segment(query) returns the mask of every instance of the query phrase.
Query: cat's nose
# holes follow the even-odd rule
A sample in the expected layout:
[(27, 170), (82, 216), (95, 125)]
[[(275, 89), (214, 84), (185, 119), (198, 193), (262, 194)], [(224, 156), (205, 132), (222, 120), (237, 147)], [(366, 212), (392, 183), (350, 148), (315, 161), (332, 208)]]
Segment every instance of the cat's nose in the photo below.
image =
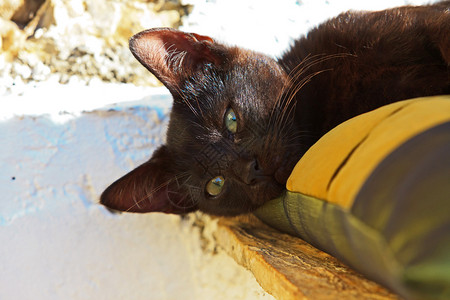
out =
[(233, 169), (235, 174), (240, 180), (249, 185), (257, 183), (263, 180), (267, 176), (264, 176), (264, 172), (261, 168), (256, 158), (248, 160), (239, 159), (235, 161)]

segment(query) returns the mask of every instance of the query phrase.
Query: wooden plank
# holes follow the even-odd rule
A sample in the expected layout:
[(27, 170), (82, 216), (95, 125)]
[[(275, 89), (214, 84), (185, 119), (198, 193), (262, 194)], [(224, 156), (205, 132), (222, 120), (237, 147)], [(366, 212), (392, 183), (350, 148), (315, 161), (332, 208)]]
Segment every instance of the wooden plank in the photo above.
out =
[(401, 299), (379, 285), (367, 279), (360, 274), (354, 271), (335, 258), (317, 249), (300, 239), (280, 232), (265, 225), (255, 217), (251, 215), (237, 218), (220, 218), (214, 236), (219, 246), (223, 248), (239, 263), (251, 271), (261, 286), (276, 298), (285, 300), (296, 299), (389, 299)]

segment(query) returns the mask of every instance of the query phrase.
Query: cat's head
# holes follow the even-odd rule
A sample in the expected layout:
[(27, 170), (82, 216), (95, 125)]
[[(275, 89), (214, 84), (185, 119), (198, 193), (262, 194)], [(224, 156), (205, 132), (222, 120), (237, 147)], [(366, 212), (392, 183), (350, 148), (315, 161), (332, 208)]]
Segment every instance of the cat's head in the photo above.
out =
[(218, 215), (233, 215), (249, 212), (278, 195), (283, 191), (288, 176), (298, 158), (295, 154), (296, 138), (294, 126), (289, 117), (291, 107), (286, 96), (287, 75), (274, 60), (261, 54), (235, 47), (227, 47), (208, 37), (166, 28), (143, 31), (130, 39), (130, 48), (135, 57), (167, 87), (173, 96), (173, 105), (167, 135), (167, 142), (158, 149), (148, 161), (115, 182), (104, 191), (101, 197), (101, 203), (113, 209), (134, 212), (148, 212), (185, 213), (199, 209), (207, 213)]

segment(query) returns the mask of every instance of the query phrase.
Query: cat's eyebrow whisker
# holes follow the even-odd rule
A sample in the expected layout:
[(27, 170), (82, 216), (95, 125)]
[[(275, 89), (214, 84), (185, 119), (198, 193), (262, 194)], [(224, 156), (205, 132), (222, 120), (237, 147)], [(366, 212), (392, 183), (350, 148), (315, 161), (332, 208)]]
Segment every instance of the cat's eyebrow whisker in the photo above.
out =
[[(287, 87), (288, 88), (303, 74), (304, 74), (306, 70), (307, 70), (313, 66), (324, 61), (324, 60), (327, 56), (324, 54), (318, 54), (314, 55), (308, 54), (297, 66), (293, 68), (289, 74), (288, 73), (289, 81)], [(287, 94), (287, 97), (291, 97), (292, 89), (289, 89), (290, 94)]]
[[(283, 87), (281, 96), (277, 100), (273, 110), (272, 110), (269, 122), (271, 124), (274, 111), (280, 107), (281, 104), (284, 107), (288, 106), (299, 90), (297, 87), (303, 84), (303, 79), (299, 82), (293, 87), (292, 86), (306, 71), (315, 65), (331, 59), (342, 57), (350, 56), (352, 54), (343, 53), (341, 54), (337, 54), (329, 55), (321, 54), (313, 55), (309, 54), (295, 67), (291, 71), (288, 75), (288, 80), (284, 87)], [(286, 103), (283, 102), (287, 99)], [(286, 90), (288, 92), (285, 94)], [(277, 120), (276, 123), (280, 121)], [(280, 119), (279, 117), (276, 119)]]
[[(332, 69), (326, 69), (324, 70), (318, 71), (314, 73), (310, 74), (297, 85), (295, 91), (291, 96), (286, 105), (284, 109), (283, 117), (280, 121), (281, 123), (286, 121), (288, 119), (287, 116), (290, 115), (295, 108), (296, 105), (289, 106), (297, 93), (308, 83), (312, 80), (312, 78), (320, 74), (328, 71), (332, 71)], [(286, 108), (289, 107), (290, 106), (290, 107), (289, 111), (286, 112)], [(285, 121), (282, 121), (284, 117)]]
[(304, 60), (289, 73), (290, 82), (291, 84), (298, 80), (300, 76), (302, 76), (305, 72), (307, 70), (316, 65), (332, 59), (348, 57), (349, 56), (354, 56), (353, 54), (347, 53), (343, 53), (339, 54), (335, 54), (327, 55), (323, 54), (311, 56), (308, 55)]
[[(309, 82), (312, 77), (311, 74), (310, 74), (298, 82), (294, 88), (290, 90), (289, 96), (283, 105), (281, 112), (277, 117), (275, 121), (275, 124), (279, 124), (280, 125), (284, 123), (283, 119), (284, 120), (288, 120), (287, 115), (287, 110), (295, 96), (302, 87), (308, 82)], [(295, 106), (295, 105), (289, 109), (289, 114)]]
[[(282, 110), (281, 117), (277, 118), (277, 122), (281, 124), (284, 122), (283, 119), (288, 120), (287, 115), (291, 114), (293, 110), (295, 107), (295, 105), (291, 106), (288, 112), (287, 109), (296, 95), (306, 84), (310, 82), (312, 78), (322, 73), (327, 71), (331, 71), (333, 69), (325, 69), (313, 73), (308, 75), (297, 83), (294, 88), (290, 91), (289, 97), (284, 106)], [(319, 63), (328, 59), (332, 56), (328, 56), (313, 63), (315, 64)]]
[[(311, 79), (321, 73), (332, 70), (328, 69), (322, 70), (309, 74), (298, 80), (309, 68), (326, 60), (336, 57), (340, 57), (343, 55), (330, 55), (325, 57), (316, 55), (317, 56), (311, 56), (304, 60), (302, 68), (297, 68), (296, 73), (289, 80), (289, 84), (286, 85), (284, 89), (289, 88), (288, 93), (283, 94), (278, 100), (278, 108), (276, 105), (270, 116), (268, 128), (271, 130), (274, 138), (267, 142), (264, 146), (268, 148), (277, 141), (281, 140), (286, 141), (287, 139), (290, 144), (302, 137), (313, 136), (312, 132), (298, 132), (294, 135), (287, 130), (279, 130), (282, 128), (289, 127), (289, 124), (293, 122), (293, 119), (287, 117), (292, 114), (297, 104), (291, 105), (295, 97), (302, 88), (311, 81)], [(280, 110), (275, 119), (273, 119), (273, 114), (276, 109)], [(283, 136), (279, 136), (279, 132), (284, 132)], [(292, 84), (296, 81), (298, 81), (293, 87)], [(279, 107), (282, 103), (282, 107)]]
[[(269, 124), (271, 122), (275, 109), (279, 106), (282, 100), (287, 97), (288, 93), (286, 96), (285, 92), (291, 90), (290, 88), (293, 83), (303, 72), (308, 66), (305, 66), (306, 62), (312, 59), (318, 55), (311, 56), (311, 54), (309, 54), (295, 67), (294, 67), (288, 75), (288, 80), (283, 87), (279, 96), (276, 101), (274, 108), (271, 113), (269, 120)], [(299, 74), (298, 76), (292, 75), (294, 74)]]
[[(329, 55), (323, 54), (319, 54), (311, 56), (309, 53), (303, 61), (298, 65), (288, 74), (289, 80), (287, 87), (288, 88), (304, 74), (307, 70), (316, 65), (332, 59), (349, 57), (350, 56), (355, 56), (354, 54), (348, 53), (341, 53), (337, 54), (333, 54)], [(286, 96), (289, 98), (293, 97), (292, 94), (296, 95), (295, 94), (299, 91), (293, 92), (294, 89), (291, 88)]]
[(291, 136), (287, 141), (294, 141), (301, 137), (311, 137), (316, 136), (309, 131), (305, 130), (301, 132), (296, 132), (296, 134)]
[(291, 93), (285, 106), (285, 107), (289, 105), (290, 104), (292, 100), (301, 89), (314, 77), (323, 72), (333, 70), (331, 69), (324, 69), (326, 70), (322, 70), (309, 74), (306, 76), (296, 84), (296, 86), (291, 91)]

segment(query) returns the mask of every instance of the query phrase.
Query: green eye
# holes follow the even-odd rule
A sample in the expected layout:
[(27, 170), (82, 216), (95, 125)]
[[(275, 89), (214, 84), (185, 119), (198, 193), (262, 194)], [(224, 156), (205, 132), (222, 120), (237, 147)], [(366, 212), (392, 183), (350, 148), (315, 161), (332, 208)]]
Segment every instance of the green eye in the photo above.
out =
[(237, 122), (235, 113), (233, 109), (230, 108), (226, 111), (225, 116), (225, 125), (228, 130), (232, 133), (236, 133), (237, 129)]
[(206, 186), (206, 192), (211, 196), (215, 196), (219, 195), (222, 191), (225, 181), (225, 179), (221, 176), (217, 176), (209, 181)]

